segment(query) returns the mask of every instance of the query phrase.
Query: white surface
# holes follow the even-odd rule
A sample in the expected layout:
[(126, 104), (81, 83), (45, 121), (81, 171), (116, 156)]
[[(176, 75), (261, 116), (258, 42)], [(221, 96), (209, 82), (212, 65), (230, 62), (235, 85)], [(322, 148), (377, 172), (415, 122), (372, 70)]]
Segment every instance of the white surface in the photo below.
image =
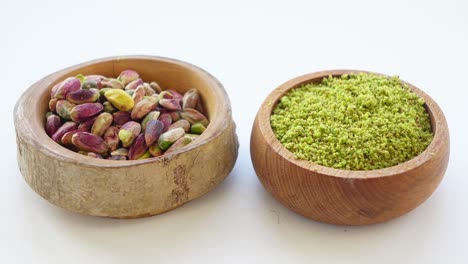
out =
[[(326, 263), (468, 263), (468, 176), (466, 172), (468, 144), (467, 136), (468, 5), (466, 1), (391, 1), (378, 3), (374, 1), (286, 1), (279, 3), (244, 1), (229, 3), (201, 1), (150, 1), (146, 3), (133, 1), (99, 3), (84, 1), (71, 5), (63, 2), (2, 0), (0, 22), (1, 121), (0, 204), (0, 263)], [(184, 60), (205, 68), (222, 82), (231, 98), (240, 144), (239, 158), (230, 176), (211, 193), (176, 210), (159, 216), (136, 220), (115, 220), (78, 215), (53, 206), (34, 193), (23, 180), (17, 167), (15, 138), (12, 115), (14, 103), (31, 84), (50, 73), (68, 66), (96, 58), (125, 54), (160, 55)], [(433, 196), (417, 209), (401, 218), (382, 224), (365, 227), (342, 227), (313, 222), (289, 211), (267, 193), (256, 178), (250, 159), (249, 147), (251, 126), (258, 108), (269, 92), (286, 80), (305, 73), (334, 68), (364, 69), (389, 74), (395, 74), (423, 89), (439, 103), (448, 120), (451, 136), (451, 158), (445, 178)]]

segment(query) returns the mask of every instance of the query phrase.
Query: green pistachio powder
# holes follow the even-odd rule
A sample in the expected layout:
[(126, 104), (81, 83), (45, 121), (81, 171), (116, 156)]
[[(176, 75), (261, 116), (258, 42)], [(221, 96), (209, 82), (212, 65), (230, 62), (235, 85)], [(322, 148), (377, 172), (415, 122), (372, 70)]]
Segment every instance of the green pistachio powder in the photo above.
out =
[(283, 97), (273, 111), (271, 118), (271, 126), (277, 139), (291, 152), (299, 159), (307, 160), (328, 167), (351, 170), (372, 170), (393, 166), (404, 162), (422, 153), (430, 143), (433, 137), (429, 116), (424, 107), (424, 100), (411, 91), (407, 86), (401, 83), (398, 77), (387, 77), (370, 74), (361, 73), (324, 78), (320, 84), (307, 84), (291, 90)]

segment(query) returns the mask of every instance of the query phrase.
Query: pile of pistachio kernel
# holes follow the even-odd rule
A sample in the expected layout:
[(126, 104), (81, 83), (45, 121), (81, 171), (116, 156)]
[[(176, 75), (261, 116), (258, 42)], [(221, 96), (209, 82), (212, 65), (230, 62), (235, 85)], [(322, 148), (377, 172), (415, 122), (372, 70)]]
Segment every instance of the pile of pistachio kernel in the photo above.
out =
[(293, 89), (284, 95), (273, 111), (270, 119), (272, 129), (276, 137), (284, 147), (294, 154), (296, 158), (310, 161), (323, 166), (348, 170), (375, 170), (394, 166), (407, 161), (421, 154), (433, 140), (433, 134), (429, 115), (424, 106), (425, 102), (397, 77), (389, 77), (368, 73), (346, 74), (336, 77), (330, 76), (325, 78), (319, 83), (309, 83)]
[(133, 70), (123, 70), (117, 78), (110, 78), (100, 75), (93, 75), (70, 77), (56, 84), (52, 89), (49, 104), (50, 111), (46, 115), (45, 131), (56, 142), (69, 149), (91, 157), (115, 160), (131, 160), (151, 158), (176, 151), (192, 142), (205, 130), (209, 123), (204, 113), (199, 92), (195, 89), (190, 89), (183, 95), (174, 90), (162, 90), (156, 82), (147, 83), (142, 80), (137, 72)]

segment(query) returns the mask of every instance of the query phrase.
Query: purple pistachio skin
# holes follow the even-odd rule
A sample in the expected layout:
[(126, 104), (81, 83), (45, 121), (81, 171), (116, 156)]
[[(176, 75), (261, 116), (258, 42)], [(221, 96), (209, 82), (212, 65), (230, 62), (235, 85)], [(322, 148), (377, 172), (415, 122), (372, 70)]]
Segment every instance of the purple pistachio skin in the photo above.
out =
[(135, 80), (139, 79), (139, 75), (136, 71), (132, 70), (125, 70), (121, 72), (117, 79), (123, 83), (125, 85), (129, 84), (130, 83)]
[(144, 81), (140, 79), (137, 79), (129, 83), (125, 86), (125, 90), (133, 90), (137, 89), (138, 86), (143, 85)]
[(117, 149), (119, 142), (120, 141), (118, 136), (119, 130), (118, 128), (114, 126), (110, 126), (105, 132), (103, 136), (103, 138), (108, 147), (111, 152)]
[(150, 120), (147, 124), (145, 130), (145, 141), (148, 146), (152, 145), (153, 143), (157, 142), (164, 129), (164, 125), (161, 121), (157, 120)]
[(95, 102), (99, 99), (100, 95), (98, 90), (96, 89), (91, 89), (87, 90), (85, 89), (82, 89), (68, 93), (66, 97), (69, 102), (76, 104), (91, 103)]
[(86, 120), (96, 115), (102, 111), (103, 109), (103, 105), (99, 103), (87, 103), (79, 105), (78, 105), (74, 107), (71, 111), (70, 115), (72, 120), (75, 122), (81, 122)]
[(68, 121), (70, 122), (66, 122), (52, 135), (51, 139), (58, 143), (61, 143), (61, 140), (64, 134), (77, 128), (77, 126), (74, 122)]
[(128, 158), (131, 160), (135, 160), (139, 158), (147, 151), (148, 147), (145, 142), (145, 138), (143, 133), (141, 134), (139, 134), (134, 141), (134, 143), (130, 146), (128, 154)]
[(75, 77), (69, 77), (60, 83), (60, 84), (56, 89), (56, 91), (53, 97), (56, 98), (61, 99), (65, 99), (68, 93), (79, 90), (81, 87), (81, 83), (79, 79)]
[(159, 120), (164, 124), (164, 130), (162, 131), (166, 132), (169, 128), (169, 127), (172, 123), (172, 119), (170, 115), (171, 114), (165, 113), (164, 113), (160, 115), (158, 119)]
[(108, 152), (108, 146), (107, 146), (102, 138), (96, 135), (86, 132), (78, 132), (73, 135), (72, 140), (72, 144), (78, 148), (79, 149), (83, 151), (98, 153), (100, 154)]
[(80, 129), (85, 132), (90, 132), (93, 125), (97, 117), (98, 116), (94, 117), (82, 122), (78, 125), (78, 129)]
[(129, 121), (122, 126), (119, 131), (119, 138), (122, 143), (122, 147), (127, 147), (131, 146), (135, 138), (140, 134), (141, 130), (141, 125), (138, 123), (134, 121)]
[(117, 111), (112, 114), (113, 116), (114, 123), (119, 126), (121, 126), (130, 121), (131, 121), (131, 116), (129, 112), (125, 111)]
[(54, 114), (53, 114), (48, 117), (47, 116), (46, 125), (46, 131), (47, 135), (51, 136), (59, 129), (61, 125), (61, 121), (60, 117)]

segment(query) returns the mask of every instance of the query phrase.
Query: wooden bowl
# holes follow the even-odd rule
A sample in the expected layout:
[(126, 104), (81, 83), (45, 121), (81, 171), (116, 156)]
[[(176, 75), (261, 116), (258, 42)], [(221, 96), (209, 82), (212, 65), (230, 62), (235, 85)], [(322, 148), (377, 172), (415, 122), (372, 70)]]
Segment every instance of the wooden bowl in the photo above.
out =
[(286, 149), (275, 137), (270, 124), (270, 115), (281, 97), (290, 90), (303, 84), (320, 81), (329, 75), (338, 76), (347, 73), (363, 72), (352, 70), (331, 70), (304, 75), (286, 82), (273, 91), (264, 101), (255, 119), (251, 136), (251, 157), (257, 175), (264, 186), (273, 196), (290, 209), (306, 217), (322, 222), (341, 225), (363, 225), (383, 222), (402, 215), (417, 207), (431, 195), (443, 178), (449, 160), (449, 134), (446, 120), (439, 106), (426, 94), (414, 86), (408, 83), (410, 89), (425, 100), (427, 110), (430, 116), (434, 137), (432, 142), (422, 154), (406, 162), (395, 166), (377, 170), (367, 171), (353, 171), (337, 169), (321, 166), (308, 161), (295, 159), (293, 154)]
[[(238, 144), (228, 96), (219, 81), (199, 67), (180, 61), (166, 58), (146, 56), (130, 56), (99, 59), (70, 67), (47, 76), (30, 87), (17, 102), (14, 113), (17, 140), (19, 168), (24, 178), (34, 191), (55, 205), (83, 214), (121, 218), (131, 218), (144, 217), (162, 213), (177, 207), (210, 191), (226, 177), (234, 166), (238, 152)], [(103, 160), (89, 157), (73, 152), (52, 141), (46, 134), (44, 126), (50, 92), (53, 85), (67, 77), (79, 74), (98, 74), (116, 77), (124, 69), (135, 69), (144, 80), (156, 80), (164, 90), (170, 88), (184, 92), (191, 88), (197, 88), (201, 95), (210, 123), (206, 130), (197, 140), (176, 152), (159, 157), (142, 160), (122, 161)]]

